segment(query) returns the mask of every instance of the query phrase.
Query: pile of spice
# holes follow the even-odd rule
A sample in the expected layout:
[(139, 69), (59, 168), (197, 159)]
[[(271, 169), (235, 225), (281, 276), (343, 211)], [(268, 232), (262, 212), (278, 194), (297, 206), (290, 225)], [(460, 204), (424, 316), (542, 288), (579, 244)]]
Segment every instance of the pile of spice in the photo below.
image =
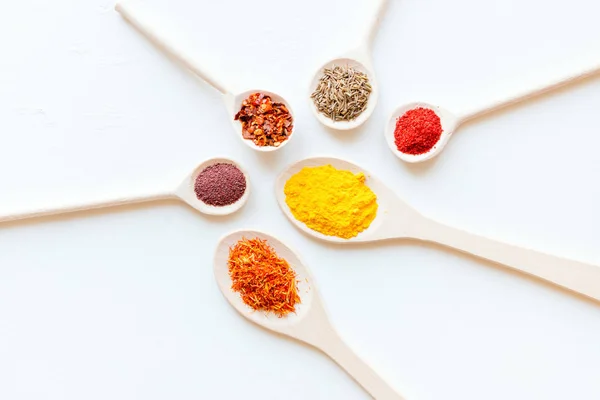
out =
[(217, 163), (207, 167), (200, 172), (196, 178), (194, 188), (195, 193), (198, 199), (206, 204), (213, 206), (223, 206), (230, 205), (238, 201), (244, 194), (246, 190), (246, 179), (242, 171), (234, 165), (226, 163)]
[(408, 111), (399, 118), (397, 120), (394, 134), (396, 147), (400, 152), (413, 155), (418, 155), (426, 153), (431, 150), (440, 139), (442, 132), (442, 127), (440, 118), (434, 111), (428, 108), (419, 107)]
[(301, 301), (297, 291), (297, 276), (286, 260), (278, 256), (273, 248), (264, 240), (257, 238), (249, 240), (244, 238), (230, 248), (228, 263), (229, 272), (232, 282), (232, 290), (239, 293), (244, 303), (255, 310), (275, 313), (279, 317), (283, 317), (291, 312), (295, 312), (297, 306)]
[(287, 107), (282, 103), (273, 102), (270, 96), (260, 93), (254, 93), (244, 100), (240, 111), (236, 114), (234, 119), (240, 121), (242, 125), (242, 134), (244, 139), (251, 140), (258, 146), (269, 146), (278, 147), (283, 142), (288, 139), (292, 132), (293, 128), (293, 119)]
[(350, 121), (356, 119), (367, 107), (369, 97), (372, 91), (372, 87), (366, 74), (350, 66), (335, 66), (332, 68), (325, 68), (317, 86), (316, 90), (312, 93), (311, 97), (318, 111), (334, 121)]
[(375, 218), (378, 207), (376, 195), (365, 183), (366, 178), (363, 173), (354, 174), (350, 171), (339, 170), (330, 165), (315, 167), (306, 167), (291, 177), (286, 183), (284, 189), (287, 204), (295, 218), (303, 223), (308, 227), (325, 235), (348, 239), (354, 237), (367, 228)]

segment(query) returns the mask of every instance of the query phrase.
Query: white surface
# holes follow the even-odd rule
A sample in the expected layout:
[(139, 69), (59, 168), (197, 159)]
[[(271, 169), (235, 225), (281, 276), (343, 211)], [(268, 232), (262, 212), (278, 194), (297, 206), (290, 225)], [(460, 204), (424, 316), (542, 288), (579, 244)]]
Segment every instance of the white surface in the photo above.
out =
[[(600, 305), (450, 250), (405, 242), (341, 247), (318, 242), (298, 232), (278, 209), (272, 188), (274, 179), (287, 163), (318, 153), (350, 158), (374, 173), (424, 214), (479, 234), (599, 264), (600, 202), (597, 105), (600, 101), (600, 78), (463, 126), (439, 157), (427, 164), (405, 165), (390, 152), (381, 133), (394, 106), (419, 98), (455, 110), (469, 109), (548, 77), (599, 61), (598, 1), (545, 2), (540, 0), (497, 1), (455, 0), (392, 1), (375, 41), (373, 58), (380, 88), (379, 104), (372, 117), (358, 132), (338, 134), (324, 130), (311, 114), (305, 95), (309, 80), (321, 61), (354, 44), (375, 2), (358, 1), (350, 8), (344, 0), (289, 2), (266, 0), (259, 3), (236, 1), (147, 0), (178, 21), (203, 53), (213, 55), (205, 66), (236, 85), (274, 88), (294, 105), (299, 136), (280, 153), (256, 154), (235, 139), (218, 94), (160, 53), (117, 15), (110, 0), (8, 2), (0, 15), (0, 45), (3, 50), (0, 99), (0, 208), (37, 206), (66, 197), (91, 199), (108, 191), (141, 190), (175, 183), (201, 160), (221, 153), (239, 160), (248, 171), (254, 190), (245, 208), (226, 219), (202, 216), (177, 202), (0, 226), (0, 399), (183, 399), (212, 398), (281, 399), (368, 399), (367, 394), (326, 357), (308, 347), (272, 335), (241, 318), (221, 296), (210, 267), (217, 240), (231, 230), (252, 226), (274, 234), (298, 250), (315, 276), (333, 324), (353, 349), (411, 400), (600, 399)], [(253, 17), (270, 23), (247, 27)], [(276, 42), (278, 51), (263, 50)]]
[[(374, 398), (382, 400), (404, 400), (396, 390), (346, 344), (336, 331), (328, 316), (313, 276), (295, 251), (286, 244), (266, 233), (254, 230), (236, 230), (223, 237), (218, 243), (214, 258), (214, 272), (217, 283), (226, 300), (245, 318), (267, 329), (300, 341), (321, 350), (344, 369)], [(231, 247), (245, 238), (266, 240), (278, 255), (287, 261), (296, 273), (297, 291), (301, 302), (295, 305), (294, 312), (281, 317), (262, 311), (257, 311), (246, 305), (238, 293), (232, 290), (232, 280), (229, 273), (228, 262)]]

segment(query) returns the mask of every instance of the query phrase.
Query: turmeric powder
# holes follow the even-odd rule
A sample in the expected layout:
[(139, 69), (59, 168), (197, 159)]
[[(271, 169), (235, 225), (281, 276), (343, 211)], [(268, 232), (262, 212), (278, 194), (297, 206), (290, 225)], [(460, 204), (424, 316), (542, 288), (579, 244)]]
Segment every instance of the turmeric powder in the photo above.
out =
[(308, 227), (325, 235), (348, 239), (356, 236), (361, 232), (369, 227), (376, 215), (378, 207), (376, 195), (365, 183), (366, 178), (363, 173), (355, 174), (349, 171), (337, 169), (330, 165), (325, 165), (317, 167), (306, 167), (295, 174), (286, 182), (284, 189), (287, 204), (295, 218), (303, 223)]

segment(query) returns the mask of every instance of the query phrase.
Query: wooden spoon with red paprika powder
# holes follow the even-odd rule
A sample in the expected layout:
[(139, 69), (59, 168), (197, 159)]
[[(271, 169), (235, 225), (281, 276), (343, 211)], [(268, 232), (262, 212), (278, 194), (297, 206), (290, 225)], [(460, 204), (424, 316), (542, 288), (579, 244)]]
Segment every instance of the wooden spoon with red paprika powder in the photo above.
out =
[[(267, 329), (311, 345), (320, 350), (331, 358), (362, 386), (376, 400), (400, 400), (404, 399), (367, 364), (356, 355), (349, 346), (345, 344), (332, 325), (328, 317), (311, 273), (292, 249), (273, 236), (254, 230), (240, 230), (224, 236), (219, 242), (215, 252), (213, 269), (217, 283), (224, 297), (243, 317)], [(240, 295), (232, 289), (232, 281), (228, 266), (230, 251), (236, 244), (245, 239), (256, 239), (265, 241), (275, 250), (277, 257), (283, 258), (296, 273), (297, 283), (297, 293), (300, 298), (300, 303), (295, 305), (295, 311), (280, 317), (273, 313), (255, 310), (245, 303)], [(256, 279), (255, 285), (259, 285), (263, 279)], [(257, 269), (256, 274), (261, 273)]]
[[(176, 59), (186, 68), (222, 94), (224, 102), (234, 128), (240, 140), (254, 150), (262, 152), (276, 151), (286, 145), (291, 137), (294, 129), (293, 120), (293, 112), (288, 102), (282, 97), (275, 93), (266, 90), (256, 89), (249, 90), (235, 94), (203, 68), (198, 56), (178, 33), (178, 29), (163, 18), (150, 10), (137, 0), (125, 0), (116, 4), (115, 9), (134, 27), (158, 47)], [(268, 104), (257, 104), (255, 110), (263, 111), (260, 107), (270, 107), (264, 114), (260, 115), (260, 133), (269, 130), (269, 135), (256, 135), (256, 125), (251, 128), (252, 132), (248, 133), (244, 126), (245, 118), (237, 119), (237, 113), (245, 109), (253, 95)], [(277, 112), (276, 118), (272, 115)]]
[(600, 64), (599, 64), (547, 82), (513, 95), (495, 101), (491, 103), (460, 114), (456, 114), (436, 105), (422, 102), (409, 103), (398, 107), (390, 116), (384, 132), (387, 143), (394, 154), (402, 160), (411, 163), (423, 162), (436, 156), (442, 151), (457, 128), (464, 123), (487, 114), (555, 90), (567, 85), (587, 78), (600, 72)]
[[(336, 243), (350, 243), (369, 242), (393, 239), (414, 239), (436, 243), (504, 265), (512, 269), (541, 279), (600, 301), (600, 266), (588, 264), (551, 255), (515, 245), (502, 242), (464, 231), (441, 223), (421, 214), (400, 198), (379, 179), (361, 167), (348, 161), (330, 157), (316, 157), (302, 160), (291, 165), (278, 177), (275, 188), (277, 200), (281, 209), (290, 221), (303, 232), (319, 239)], [(378, 208), (376, 216), (367, 229), (350, 239), (344, 239), (319, 233), (309, 228), (303, 223), (295, 219), (287, 204), (284, 189), (286, 181), (305, 167), (313, 167), (331, 164), (336, 169), (350, 171), (354, 173), (363, 173), (367, 178), (365, 182), (377, 197)]]

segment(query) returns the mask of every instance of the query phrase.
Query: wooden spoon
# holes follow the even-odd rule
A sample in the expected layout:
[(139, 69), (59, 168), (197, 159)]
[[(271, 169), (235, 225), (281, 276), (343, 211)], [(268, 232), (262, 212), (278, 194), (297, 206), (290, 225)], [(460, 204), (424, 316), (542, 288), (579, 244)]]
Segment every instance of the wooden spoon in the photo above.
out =
[[(0, 222), (10, 221), (70, 213), (74, 212), (146, 202), (169, 199), (179, 199), (201, 213), (211, 215), (228, 215), (240, 209), (247, 201), (250, 191), (250, 184), (248, 176), (238, 163), (226, 158), (213, 158), (200, 163), (176, 188), (169, 190), (156, 190), (146, 194), (116, 195), (90, 201), (65, 201), (59, 204), (27, 210), (19, 210), (6, 213), (0, 213)], [(199, 200), (194, 192), (195, 181), (198, 174), (207, 167), (217, 163), (223, 163), (235, 165), (244, 175), (246, 179), (246, 189), (242, 197), (233, 204), (219, 207), (209, 205)]]
[[(401, 396), (347, 346), (339, 336), (328, 319), (314, 281), (308, 269), (294, 252), (286, 245), (277, 239), (265, 233), (252, 230), (240, 230), (227, 235), (220, 240), (215, 253), (214, 262), (214, 272), (217, 283), (226, 300), (245, 318), (267, 329), (301, 341), (317, 348), (330, 357), (361, 385), (374, 399), (381, 400), (403, 400)], [(273, 314), (253, 310), (242, 301), (239, 294), (231, 290), (232, 282), (229, 274), (228, 265), (229, 249), (242, 239), (253, 239), (257, 237), (268, 242), (275, 250), (279, 256), (285, 259), (297, 274), (298, 282), (298, 291), (302, 301), (297, 307), (296, 313), (292, 313), (280, 318)]]
[[(518, 104), (525, 101), (550, 92), (600, 73), (600, 63), (587, 68), (577, 70), (570, 74), (525, 90), (507, 97), (459, 114), (454, 113), (440, 106), (422, 102), (415, 102), (402, 105), (396, 108), (389, 117), (384, 133), (388, 146), (395, 155), (402, 160), (409, 163), (416, 163), (426, 161), (440, 154), (456, 130), (466, 122), (483, 116), (506, 107)], [(443, 130), (440, 138), (436, 144), (426, 153), (415, 155), (400, 152), (395, 143), (395, 138), (394, 134), (397, 120), (408, 111), (416, 108), (428, 108), (432, 110), (439, 116)]]
[(372, 114), (376, 106), (378, 98), (378, 85), (375, 76), (371, 54), (372, 54), (371, 46), (386, 7), (388, 0), (378, 0), (380, 1), (376, 15), (371, 21), (369, 29), (359, 46), (354, 49), (347, 52), (341, 56), (324, 63), (315, 73), (311, 81), (309, 97), (316, 89), (323, 74), (323, 70), (332, 68), (335, 66), (349, 66), (367, 75), (372, 88), (367, 105), (366, 109), (352, 121), (334, 121), (323, 114), (319, 112), (312, 99), (309, 98), (311, 109), (317, 120), (327, 127), (338, 130), (350, 130), (358, 127), (368, 120)]
[(150, 10), (137, 0), (125, 0), (116, 4), (115, 9), (135, 28), (157, 46), (180, 62), (185, 67), (216, 90), (221, 93), (232, 124), (240, 140), (254, 150), (261, 152), (271, 152), (284, 147), (294, 135), (295, 128), (293, 127), (289, 137), (278, 146), (258, 146), (251, 140), (244, 139), (242, 133), (242, 126), (239, 121), (235, 121), (234, 117), (241, 108), (243, 101), (250, 95), (254, 93), (262, 93), (271, 97), (274, 102), (283, 103), (293, 117), (293, 111), (289, 103), (282, 97), (275, 93), (260, 89), (254, 89), (235, 94), (229, 90), (220, 82), (203, 68), (198, 56), (186, 42), (184, 38), (178, 35), (178, 29), (164, 18), (159, 16)]
[[(442, 224), (421, 214), (401, 199), (378, 178), (357, 165), (345, 160), (329, 157), (316, 157), (302, 160), (288, 167), (276, 180), (276, 197), (281, 209), (291, 222), (302, 231), (319, 239), (337, 243), (346, 243), (369, 242), (397, 238), (409, 238), (438, 243), (506, 266), (513, 269), (536, 277), (600, 301), (600, 267), (547, 254), (480, 236)], [(367, 177), (366, 183), (376, 195), (379, 207), (376, 217), (369, 228), (350, 239), (345, 239), (324, 235), (309, 228), (293, 216), (285, 200), (284, 187), (288, 179), (305, 167), (323, 166), (329, 164), (338, 169), (351, 171), (355, 173), (363, 172)]]

